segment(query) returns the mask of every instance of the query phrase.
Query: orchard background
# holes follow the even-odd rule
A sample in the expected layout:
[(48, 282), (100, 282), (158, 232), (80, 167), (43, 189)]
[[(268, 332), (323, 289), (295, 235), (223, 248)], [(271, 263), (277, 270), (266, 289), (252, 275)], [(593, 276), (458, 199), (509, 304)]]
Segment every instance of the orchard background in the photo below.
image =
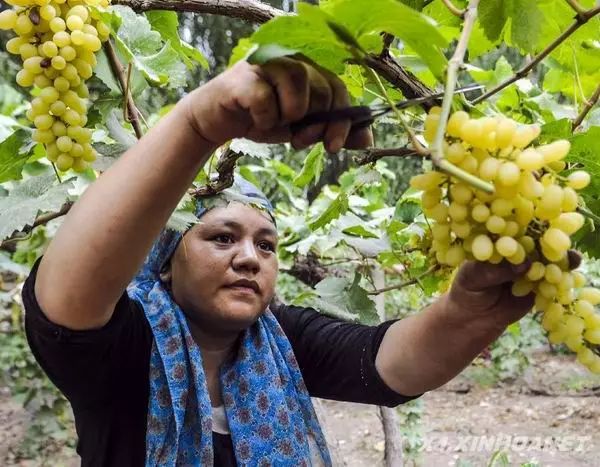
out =
[[(89, 169), (61, 171), (47, 159), (45, 146), (35, 142), (28, 118), (32, 92), (15, 84), (22, 60), (4, 51), (13, 31), (0, 31), (0, 248), (0, 462), (4, 465), (71, 465), (74, 461), (74, 429), (68, 405), (43, 375), (30, 354), (24, 337), (19, 292), (32, 264), (41, 255), (71, 205), (99, 175), (189, 91), (242, 58), (261, 60), (299, 52), (341, 76), (356, 104), (368, 105), (424, 96), (452, 87), (479, 83), (484, 88), (449, 101), (454, 110), (466, 109), (474, 118), (502, 114), (524, 124), (540, 124), (539, 144), (565, 138), (571, 142), (567, 168), (587, 170), (593, 182), (580, 193), (586, 222), (573, 240), (585, 259), (580, 269), (592, 285), (600, 285), (600, 237), (596, 231), (600, 213), (600, 108), (595, 106), (600, 95), (600, 4), (591, 0), (432, 0), (333, 0), (317, 2), (211, 0), (116, 0), (111, 8), (98, 10), (99, 17), (110, 29), (110, 38), (96, 54), (94, 73), (89, 81), (87, 124), (98, 156)], [(233, 170), (260, 186), (275, 204), (281, 238), (279, 254), (281, 267), (278, 300), (314, 307), (334, 316), (370, 324), (418, 312), (449, 283), (449, 273), (436, 267), (420, 245), (428, 226), (422, 211), (420, 192), (408, 186), (411, 176), (432, 169), (432, 158), (415, 151), (415, 144), (428, 145), (422, 135), (429, 103), (381, 118), (374, 123), (375, 147), (368, 151), (327, 154), (320, 144), (307, 151), (295, 151), (288, 145), (263, 145), (240, 139), (218, 150), (196, 181), (196, 190), (221, 190), (230, 183)], [(318, 405), (338, 465), (596, 465), (600, 449), (600, 377), (583, 369), (566, 346), (549, 344), (535, 312), (512, 327), (452, 383), (396, 410), (326, 402)], [(453, 449), (460, 437), (501, 433), (534, 437), (592, 436), (584, 450), (493, 449), (483, 450)], [(187, 196), (169, 222), (181, 230), (191, 221)], [(447, 450), (426, 448), (434, 437), (449, 436), (452, 444)], [(1, 11), (12, 7), (0, 2)]]

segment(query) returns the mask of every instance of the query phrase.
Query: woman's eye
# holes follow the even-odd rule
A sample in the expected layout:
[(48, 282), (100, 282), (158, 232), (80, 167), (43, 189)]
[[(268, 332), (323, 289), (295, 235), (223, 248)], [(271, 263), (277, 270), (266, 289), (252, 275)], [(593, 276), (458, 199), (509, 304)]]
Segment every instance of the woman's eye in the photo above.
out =
[(259, 243), (259, 247), (262, 249), (273, 252), (275, 251), (275, 246), (273, 243), (266, 241), (264, 241)]
[(214, 240), (219, 243), (232, 243), (233, 241), (233, 239), (231, 235), (225, 234), (220, 234), (213, 237), (213, 241)]

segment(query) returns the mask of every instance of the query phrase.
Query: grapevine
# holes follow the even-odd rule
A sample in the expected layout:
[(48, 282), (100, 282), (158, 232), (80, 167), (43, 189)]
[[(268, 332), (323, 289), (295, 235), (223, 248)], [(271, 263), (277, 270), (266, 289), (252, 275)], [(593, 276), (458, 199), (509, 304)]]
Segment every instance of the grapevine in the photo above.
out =
[[(600, 357), (597, 346), (600, 342), (600, 314), (593, 308), (600, 303), (600, 290), (586, 286), (586, 278), (579, 272), (571, 270), (571, 238), (584, 224), (585, 218), (578, 211), (580, 201), (577, 192), (590, 184), (590, 176), (586, 171), (570, 169), (564, 160), (570, 149), (570, 142), (561, 139), (538, 147), (531, 144), (541, 132), (538, 125), (520, 125), (504, 116), (472, 118), (464, 111), (457, 111), (449, 118), (443, 143), (443, 153), (448, 160), (462, 169), (495, 185), (495, 194), (488, 194), (437, 170), (414, 176), (411, 180), (411, 187), (422, 191), (421, 201), (423, 209), (431, 227), (427, 247), (433, 261), (446, 268), (454, 269), (468, 259), (497, 264), (504, 260), (517, 265), (529, 259), (531, 265), (527, 273), (512, 286), (513, 296), (525, 296), (533, 292), (535, 296), (535, 309), (542, 314), (542, 325), (553, 344), (563, 343), (577, 354), (578, 361), (595, 373), (600, 373)], [(425, 120), (424, 136), (430, 143), (436, 135), (441, 108), (433, 108)]]
[(109, 37), (110, 28), (100, 20), (97, 9), (108, 7), (109, 0), (6, 0), (14, 8), (0, 12), (0, 29), (13, 31), (18, 35), (7, 42), (6, 48), (9, 53), (21, 56), (23, 66), (16, 76), (16, 83), (23, 87), (33, 87), (31, 106), (26, 115), (35, 127), (31, 138), (36, 142), (44, 144), (47, 158), (61, 171), (72, 169), (81, 172), (96, 159), (96, 152), (91, 144), (91, 129), (87, 128), (87, 99), (90, 93), (84, 81), (91, 77), (96, 63), (95, 53)]

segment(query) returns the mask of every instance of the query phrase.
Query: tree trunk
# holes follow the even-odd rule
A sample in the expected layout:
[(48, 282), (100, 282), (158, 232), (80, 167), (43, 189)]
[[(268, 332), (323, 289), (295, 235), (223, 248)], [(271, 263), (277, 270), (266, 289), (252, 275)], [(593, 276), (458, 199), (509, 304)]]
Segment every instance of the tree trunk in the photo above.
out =
[[(379, 414), (382, 424), (385, 445), (384, 452), (384, 465), (387, 467), (403, 467), (403, 457), (402, 440), (399, 428), (399, 420), (395, 409), (387, 407), (379, 406)], [(385, 272), (378, 267), (374, 267), (371, 273), (375, 288), (380, 289), (385, 287)], [(386, 321), (385, 308), (385, 302), (384, 293), (375, 296), (375, 304), (380, 320)]]

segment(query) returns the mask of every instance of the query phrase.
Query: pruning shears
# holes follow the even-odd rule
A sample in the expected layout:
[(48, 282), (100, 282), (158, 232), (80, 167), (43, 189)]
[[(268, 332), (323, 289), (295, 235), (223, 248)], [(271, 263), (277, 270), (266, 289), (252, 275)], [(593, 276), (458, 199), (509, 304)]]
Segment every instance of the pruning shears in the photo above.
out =
[[(326, 123), (338, 120), (350, 119), (353, 128), (368, 127), (378, 118), (387, 114), (392, 111), (392, 107), (388, 104), (377, 104), (370, 106), (354, 106), (327, 111), (322, 111), (311, 113), (300, 120), (291, 124), (291, 128), (293, 132), (300, 130), (310, 125), (320, 123)], [(437, 100), (443, 97), (444, 93), (440, 92), (426, 96), (400, 101), (394, 105), (398, 109), (402, 109)], [(478, 85), (472, 85), (455, 90), (455, 94), (461, 94), (467, 92), (481, 89), (484, 86)]]

